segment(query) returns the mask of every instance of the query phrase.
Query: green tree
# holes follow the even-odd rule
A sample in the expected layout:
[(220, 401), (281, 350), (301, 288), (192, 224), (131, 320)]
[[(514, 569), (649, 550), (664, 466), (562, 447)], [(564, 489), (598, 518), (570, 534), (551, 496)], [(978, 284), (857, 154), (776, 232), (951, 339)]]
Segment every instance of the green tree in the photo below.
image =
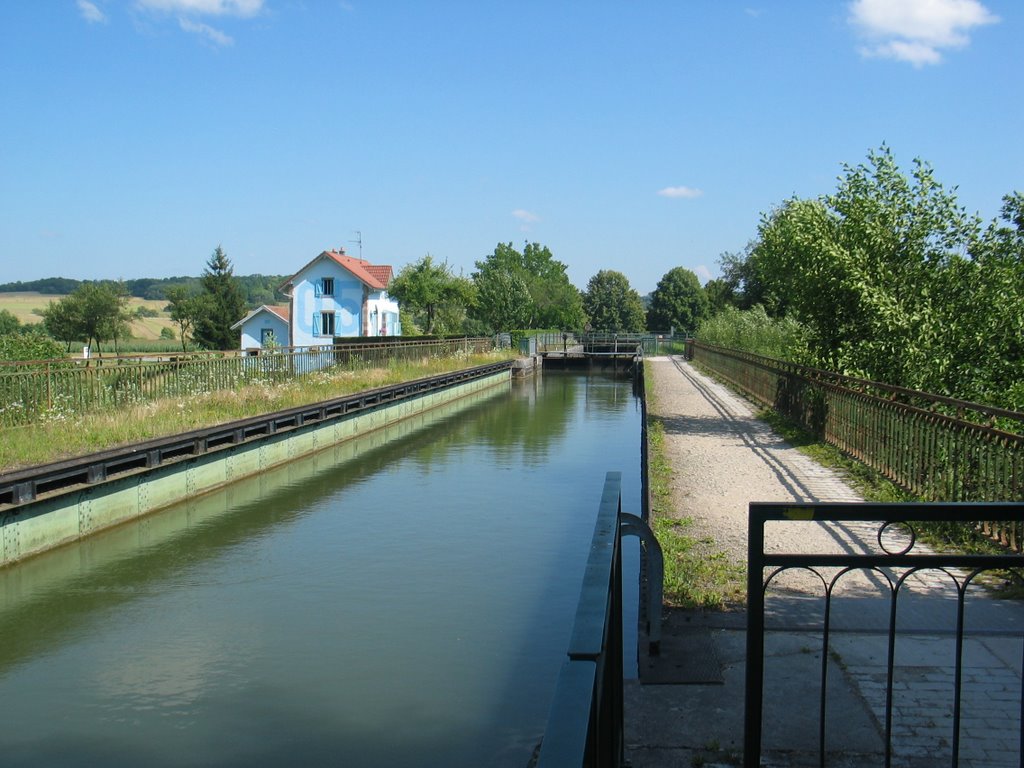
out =
[(708, 300), (709, 310), (709, 314), (713, 316), (729, 307), (736, 307), (738, 302), (738, 296), (723, 278), (709, 280), (704, 286), (704, 290)]
[(473, 315), (482, 322), (489, 332), (504, 330), (527, 329), (532, 327), (532, 307), (533, 301), (525, 281), (518, 273), (496, 270), (487, 277), (476, 281), (478, 290)]
[(69, 295), (55, 302), (50, 302), (43, 314), (44, 326), (53, 337), (70, 345), (76, 341), (84, 342), (100, 354), (102, 341), (113, 340), (116, 352), (119, 340), (128, 336), (130, 315), (127, 310), (128, 297), (121, 284), (106, 282), (84, 282)]
[[(506, 330), (526, 328), (581, 328), (586, 320), (580, 293), (570, 282), (566, 273), (566, 265), (554, 259), (550, 249), (537, 243), (527, 243), (521, 253), (509, 243), (497, 245), (493, 253), (475, 264), (476, 268), (473, 278), (481, 297), (474, 310), (474, 314), (490, 326), (492, 330)], [(495, 297), (508, 289), (514, 291), (514, 300), (510, 297), (497, 306), (485, 301), (483, 297)]]
[(53, 338), (66, 344), (67, 351), (70, 352), (72, 344), (76, 342), (84, 342), (84, 338), (80, 321), (81, 311), (79, 298), (72, 294), (56, 302), (50, 301), (47, 306), (42, 312), (42, 322), (45, 329)]
[(958, 263), (976, 240), (981, 222), (962, 211), (954, 197), (937, 182), (929, 165), (917, 159), (909, 180), (898, 168), (891, 152), (885, 147), (869, 154), (867, 164), (845, 167), (836, 192), (816, 200), (791, 199), (762, 220), (758, 241), (750, 253), (753, 269), (772, 295), (783, 297), (785, 309), (804, 324), (816, 365), (906, 386), (918, 386), (922, 373), (949, 356), (935, 292), (944, 272)]
[(5, 309), (0, 309), (0, 335), (5, 335), (18, 332), (21, 327), (21, 323), (13, 313)]
[(167, 308), (171, 318), (178, 325), (180, 338), (183, 352), (187, 352), (187, 342), (198, 320), (203, 313), (204, 307), (204, 298), (182, 285), (177, 285), (165, 289), (168, 302)]
[(202, 292), (192, 332), (194, 341), (205, 349), (221, 350), (236, 349), (239, 343), (239, 336), (231, 327), (245, 315), (245, 301), (234, 277), (231, 262), (219, 244), (208, 260), (201, 278)]
[(955, 258), (943, 272), (941, 281), (933, 288), (934, 302), (940, 315), (939, 323), (945, 331), (942, 340), (944, 354), (940, 359), (941, 365), (932, 366), (923, 385), (938, 393), (987, 403), (1014, 410), (1024, 410), (1024, 194), (1015, 193), (1004, 197), (1000, 219), (991, 222), (971, 249), (970, 258)]
[(672, 328), (679, 332), (694, 332), (701, 321), (709, 315), (709, 305), (708, 298), (695, 273), (682, 267), (677, 267), (670, 270), (662, 277), (651, 296), (651, 303), (647, 315), (647, 328), (651, 330), (668, 330)]
[(609, 270), (602, 270), (591, 278), (583, 295), (583, 304), (593, 330), (600, 332), (623, 332), (628, 333), (643, 332), (645, 323), (645, 312), (639, 295), (630, 285), (627, 278), (620, 272)]
[(405, 266), (393, 279), (388, 288), (388, 293), (400, 302), (402, 311), (403, 325), (411, 319), (416, 326), (428, 334), (456, 333), (460, 331), (469, 306), (474, 300), (475, 288), (469, 279), (452, 274), (447, 262), (436, 263), (431, 255), (427, 254), (417, 262)]

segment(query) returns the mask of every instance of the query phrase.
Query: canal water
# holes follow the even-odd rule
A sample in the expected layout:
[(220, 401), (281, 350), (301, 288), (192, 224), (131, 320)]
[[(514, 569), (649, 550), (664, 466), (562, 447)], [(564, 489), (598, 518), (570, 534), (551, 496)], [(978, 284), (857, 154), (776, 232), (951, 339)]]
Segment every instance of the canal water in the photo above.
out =
[(526, 766), (544, 728), (557, 674), (564, 658), (606, 470), (623, 471), (624, 510), (639, 513), (640, 407), (627, 380), (557, 373), (507, 384), (60, 550), (0, 571), (0, 764), (7, 766), (92, 766), (100, 764), (163, 766), (275, 766), (290, 764), (401, 768), (407, 766)]

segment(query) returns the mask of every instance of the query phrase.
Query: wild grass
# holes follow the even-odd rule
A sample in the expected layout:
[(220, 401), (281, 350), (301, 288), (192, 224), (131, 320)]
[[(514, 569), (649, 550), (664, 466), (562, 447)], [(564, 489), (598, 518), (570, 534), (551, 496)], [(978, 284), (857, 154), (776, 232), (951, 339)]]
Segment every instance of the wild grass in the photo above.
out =
[(219, 390), (136, 404), (116, 410), (74, 415), (57, 412), (49, 418), (28, 426), (7, 428), (0, 431), (0, 472), (55, 461), (136, 442), (327, 400), (366, 390), (471, 367), (507, 358), (507, 353), (425, 358), (418, 362), (400, 362), (389, 366), (356, 370), (335, 370), (320, 372), (279, 385), (264, 383), (247, 385), (234, 390)]

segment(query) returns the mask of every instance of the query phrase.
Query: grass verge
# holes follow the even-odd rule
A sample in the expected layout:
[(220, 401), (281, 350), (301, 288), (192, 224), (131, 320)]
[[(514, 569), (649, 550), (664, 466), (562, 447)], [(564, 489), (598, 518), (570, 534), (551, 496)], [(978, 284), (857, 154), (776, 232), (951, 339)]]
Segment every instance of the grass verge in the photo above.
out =
[(418, 363), (400, 363), (383, 368), (325, 371), (279, 385), (262, 384), (135, 404), (118, 410), (81, 415), (57, 413), (45, 420), (26, 426), (0, 430), (0, 473), (124, 445), (335, 398), (366, 390), (506, 359), (508, 354), (497, 354), (425, 359)]

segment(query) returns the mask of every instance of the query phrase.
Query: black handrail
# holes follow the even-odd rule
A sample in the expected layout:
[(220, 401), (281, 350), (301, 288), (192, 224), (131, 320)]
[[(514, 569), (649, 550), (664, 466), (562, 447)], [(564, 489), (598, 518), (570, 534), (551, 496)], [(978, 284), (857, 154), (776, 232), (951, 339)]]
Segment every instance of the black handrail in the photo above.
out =
[[(893, 728), (894, 654), (898, 633), (897, 602), (907, 578), (923, 570), (942, 577), (955, 589), (957, 619), (954, 634), (956, 651), (950, 661), (953, 671), (950, 765), (957, 766), (959, 762), (965, 601), (969, 587), (986, 571), (1015, 570), (1019, 578), (1024, 567), (1024, 556), (1015, 554), (971, 555), (948, 553), (914, 552), (917, 524), (979, 520), (1010, 521), (1024, 519), (1024, 503), (825, 503), (795, 502), (779, 503), (751, 502), (748, 510), (748, 560), (744, 766), (755, 768), (761, 764), (765, 680), (766, 590), (784, 570), (799, 569), (816, 573), (824, 589), (820, 628), (822, 640), (818, 711), (818, 751), (821, 766), (826, 762), (827, 669), (831, 654), (830, 633), (833, 629), (833, 599), (844, 577), (853, 570), (878, 575), (888, 615), (888, 655), (885, 685), (886, 699), (883, 728), (885, 766), (893, 765)], [(877, 547), (862, 553), (833, 554), (820, 552), (765, 550), (766, 525), (779, 522), (808, 524), (865, 522), (877, 524)], [(1024, 765), (1024, 734), (1022, 730), (1019, 763)], [(896, 532), (903, 532), (895, 546), (886, 540)], [(798, 534), (791, 541), (802, 541)]]
[(621, 472), (607, 472), (566, 661), (559, 675), (554, 698), (537, 763), (537, 768), (617, 768), (624, 763), (621, 539), (619, 534), (621, 510)]

